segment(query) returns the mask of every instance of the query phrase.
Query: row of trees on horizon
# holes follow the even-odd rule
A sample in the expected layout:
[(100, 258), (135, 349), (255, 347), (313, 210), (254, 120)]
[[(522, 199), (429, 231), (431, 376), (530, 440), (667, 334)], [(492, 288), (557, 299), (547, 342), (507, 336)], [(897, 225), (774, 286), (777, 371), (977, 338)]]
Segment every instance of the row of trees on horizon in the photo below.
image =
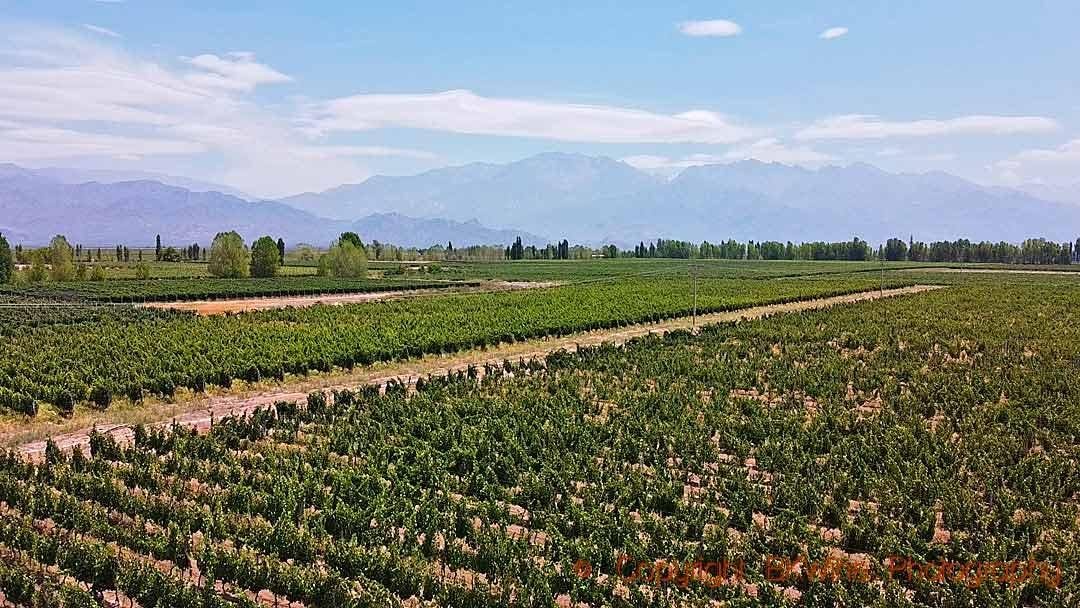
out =
[[(726, 241), (715, 243), (659, 239), (649, 243), (641, 242), (631, 250), (621, 250), (612, 244), (596, 249), (563, 241), (543, 247), (525, 246), (519, 236), (510, 246), (484, 245), (455, 248), (452, 242), (421, 249), (400, 247), (375, 241), (365, 244), (355, 232), (345, 232), (324, 251), (305, 244), (298, 245), (293, 254), (299, 263), (317, 265), (318, 275), (355, 278), (366, 276), (368, 258), (383, 261), (455, 261), (560, 260), (600, 258), (640, 258), (827, 261), (832, 260), (860, 261), (875, 260), (922, 262), (1066, 265), (1080, 262), (1080, 237), (1073, 243), (1058, 243), (1037, 237), (1018, 243), (962, 240), (926, 242), (891, 237), (875, 251), (869, 243), (856, 237), (849, 241), (832, 242)], [(249, 249), (238, 232), (219, 232), (208, 249), (196, 243), (179, 248), (162, 245), (161, 235), (157, 235), (152, 260), (159, 262), (206, 262), (210, 276), (225, 278), (274, 277), (285, 263), (286, 246), (283, 239), (264, 236), (254, 241)], [(71, 246), (63, 235), (56, 235), (47, 247), (35, 249), (13, 248), (0, 233), (0, 283), (106, 279), (102, 263), (107, 260), (102, 248), (90, 249), (79, 245)], [(118, 245), (110, 253), (114, 262), (135, 262), (135, 278), (150, 278), (150, 268), (144, 260), (144, 250)], [(29, 267), (16, 273), (15, 263)]]
[[(172, 247), (163, 248), (158, 235), (154, 260), (163, 262), (206, 261), (209, 275), (218, 278), (269, 278), (277, 276), (280, 267), (284, 265), (285, 242), (266, 235), (254, 241), (249, 249), (241, 236), (235, 231), (218, 233), (209, 248), (204, 250), (197, 243), (179, 250)], [(24, 249), (20, 244), (13, 250), (7, 240), (0, 233), (0, 284), (16, 282), (33, 283), (49, 280), (57, 282), (89, 280), (102, 281), (106, 279), (104, 265), (94, 263), (93, 251), (86, 249), (86, 263), (82, 257), (84, 250), (81, 245), (72, 246), (64, 235), (55, 235), (46, 248)], [(359, 236), (351, 231), (340, 235), (318, 259), (318, 275), (346, 278), (364, 278), (367, 273), (367, 250)], [(150, 279), (151, 271), (141, 249), (136, 251), (135, 278)], [(114, 262), (131, 262), (131, 252), (127, 247), (117, 245)], [(102, 253), (99, 247), (96, 252), (98, 262), (102, 262)], [(29, 267), (17, 271), (16, 263)]]
[(800, 243), (771, 241), (742, 243), (732, 239), (715, 245), (705, 240), (700, 245), (685, 241), (659, 239), (646, 245), (643, 241), (631, 251), (620, 251), (612, 245), (604, 248), (605, 257), (612, 257), (616, 251), (620, 257), (653, 258), (684, 258), (750, 260), (864, 261), (877, 259), (889, 261), (1021, 264), (1062, 264), (1080, 263), (1080, 237), (1073, 243), (1057, 243), (1039, 238), (1026, 240), (1020, 244), (983, 241), (975, 242), (964, 239), (926, 243), (909, 238), (907, 242), (898, 238), (890, 239), (875, 252), (867, 242), (856, 237), (852, 241), (836, 242), (812, 242)]

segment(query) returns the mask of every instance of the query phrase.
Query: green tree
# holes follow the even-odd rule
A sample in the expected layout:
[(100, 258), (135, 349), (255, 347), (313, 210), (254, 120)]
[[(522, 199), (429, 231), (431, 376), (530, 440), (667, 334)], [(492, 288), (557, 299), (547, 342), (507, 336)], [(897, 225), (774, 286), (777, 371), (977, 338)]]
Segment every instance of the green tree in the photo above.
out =
[(63, 235), (56, 235), (51, 241), (48, 250), (48, 262), (51, 266), (49, 270), (49, 275), (52, 280), (57, 281), (69, 281), (73, 280), (75, 276), (74, 259), (74, 250)]
[(12, 282), (14, 277), (14, 260), (11, 248), (7, 240), (3, 236), (0, 232), (0, 284)]
[(884, 259), (890, 261), (902, 261), (907, 259), (908, 253), (908, 245), (900, 239), (896, 238), (889, 238), (884, 248)]
[(100, 265), (95, 265), (92, 270), (90, 276), (90, 281), (98, 282), (105, 281), (106, 277), (104, 267)]
[(277, 247), (279, 255), (279, 262), (282, 267), (285, 263), (285, 258), (286, 246), (284, 241), (281, 237), (277, 241)]
[(44, 281), (48, 275), (47, 263), (48, 253), (48, 249), (40, 249), (38, 250), (33, 250), (29, 252), (30, 269), (26, 273), (26, 280), (32, 283), (38, 283)]
[(519, 260), (523, 259), (524, 255), (524, 248), (520, 236), (515, 239), (515, 241), (509, 249), (509, 259), (514, 260)]
[(182, 254), (175, 247), (169, 246), (162, 251), (159, 260), (166, 262), (182, 262)]
[(347, 242), (362, 250), (366, 249), (359, 236), (354, 232), (348, 231), (350, 232), (345, 232), (340, 235), (338, 241), (339, 244)]
[(151, 271), (149, 265), (140, 261), (135, 266), (135, 274), (137, 279), (149, 279), (151, 276)]
[(279, 249), (276, 242), (269, 236), (264, 236), (254, 242), (251, 249), (251, 253), (250, 272), (251, 276), (263, 278), (276, 276), (280, 262)]
[(338, 242), (333, 245), (328, 252), (321, 257), (319, 263), (319, 273), (324, 276), (330, 276), (342, 278), (362, 278), (366, 276), (367, 268), (367, 256), (362, 244), (358, 245), (360, 239), (355, 233), (347, 232), (342, 235)]
[(220, 278), (239, 278), (247, 276), (249, 268), (249, 253), (241, 236), (234, 231), (216, 234), (211, 246), (209, 256), (209, 272), (212, 276)]

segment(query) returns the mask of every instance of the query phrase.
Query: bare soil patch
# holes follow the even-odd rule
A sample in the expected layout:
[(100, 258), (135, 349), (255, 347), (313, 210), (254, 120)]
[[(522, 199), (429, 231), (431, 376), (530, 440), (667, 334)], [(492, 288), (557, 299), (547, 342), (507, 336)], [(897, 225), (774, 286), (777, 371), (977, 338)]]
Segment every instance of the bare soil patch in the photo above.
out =
[[(639, 336), (691, 329), (693, 320), (686, 317), (657, 323), (507, 344), (485, 350), (475, 350), (450, 355), (432, 356), (408, 361), (379, 364), (346, 372), (333, 372), (247, 390), (222, 391), (213, 394), (181, 395), (172, 403), (150, 403), (119, 410), (93, 411), (59, 424), (54, 422), (36, 423), (0, 432), (0, 446), (17, 447), (20, 452), (32, 457), (41, 457), (47, 443), (40, 438), (50, 436), (61, 449), (70, 449), (76, 446), (87, 449), (90, 431), (95, 427), (123, 442), (132, 440), (131, 426), (137, 423), (167, 425), (174, 423), (202, 430), (209, 428), (213, 421), (231, 415), (245, 415), (259, 408), (266, 408), (279, 401), (304, 402), (311, 391), (353, 389), (369, 385), (383, 386), (392, 381), (411, 384), (419, 377), (465, 371), (470, 367), (482, 367), (486, 364), (499, 364), (508, 359), (514, 361), (542, 358), (558, 350), (574, 351), (580, 347), (608, 343), (621, 344)], [(919, 293), (941, 288), (933, 285), (920, 285), (910, 287), (867, 292), (781, 304), (757, 306), (733, 311), (697, 316), (696, 324), (700, 326), (740, 320), (752, 320), (775, 314), (819, 309), (874, 299)]]
[(403, 299), (415, 297), (455, 293), (475, 293), (543, 288), (560, 285), (556, 282), (524, 282), (490, 281), (474, 287), (426, 289), (319, 295), (313, 296), (276, 296), (229, 299), (174, 302), (151, 302), (140, 305), (145, 307), (188, 311), (204, 316), (277, 309), (289, 307), (301, 308), (319, 305), (339, 305)]

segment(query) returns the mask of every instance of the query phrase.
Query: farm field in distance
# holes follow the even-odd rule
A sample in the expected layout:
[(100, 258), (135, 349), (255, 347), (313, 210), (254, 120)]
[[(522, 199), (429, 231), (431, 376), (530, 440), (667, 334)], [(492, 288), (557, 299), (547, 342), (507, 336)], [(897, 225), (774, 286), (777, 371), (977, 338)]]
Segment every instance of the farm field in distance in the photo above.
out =
[[(272, 310), (201, 319), (174, 311), (161, 311), (160, 317), (143, 309), (118, 307), (108, 310), (38, 306), (0, 309), (10, 320), (0, 339), (0, 407), (33, 416), (42, 404), (54, 405), (60, 413), (70, 413), (78, 406), (107, 407), (115, 399), (138, 401), (154, 394), (168, 399), (179, 389), (205, 390), (207, 386), (229, 387), (235, 379), (251, 382), (356, 366), (434, 353), (458, 351), (550, 335), (560, 335), (690, 315), (695, 310), (688, 278), (629, 277), (518, 292), (461, 294), (343, 306)], [(858, 274), (767, 280), (699, 279), (696, 310), (706, 312), (915, 284), (909, 279)]]
[(16, 303), (20, 297), (40, 301), (107, 303), (134, 303), (287, 296), (321, 295), (447, 288), (457, 286), (476, 286), (478, 282), (457, 282), (398, 279), (343, 279), (309, 276), (285, 276), (273, 278), (228, 279), (164, 279), (103, 281), (99, 282), (46, 283), (20, 287), (0, 287), (0, 298)]
[[(138, 426), (132, 444), (92, 432), (90, 450), (69, 453), (50, 448), (35, 464), (11, 453), (0, 464), (0, 543), (9, 557), (0, 568), (3, 589), (54, 599), (56, 605), (87, 605), (89, 583), (122, 601), (180, 606), (271, 605), (297, 601), (307, 606), (623, 606), (792, 605), (939, 606), (1073, 605), (1080, 562), (1080, 447), (1080, 281), (1060, 274), (886, 273), (886, 287), (933, 281), (943, 289), (634, 339), (624, 346), (593, 346), (384, 388), (322, 391), (201, 429)], [(331, 321), (339, 329), (370, 321), (369, 334), (396, 318), (410, 319), (385, 336), (407, 344), (413, 324), (438, 316), (444, 343), (461, 345), (466, 336), (577, 331), (687, 313), (688, 279), (637, 277), (515, 293), (435, 296), (415, 301), (246, 314), (199, 321), (176, 313), (137, 321), (106, 318), (26, 330), (58, 344), (94, 330), (103, 344), (154, 344), (133, 328), (177, 323), (177, 334), (243, 323), (243, 335)], [(700, 279), (700, 311), (880, 288), (880, 276), (860, 273), (765, 280)], [(336, 333), (304, 345), (305, 350), (353, 340)], [(238, 359), (261, 365), (259, 344), (255, 337)], [(126, 371), (152, 368), (132, 358), (116, 365)], [(80, 343), (83, 362), (104, 355)], [(80, 373), (109, 378), (106, 368), (84, 367)], [(935, 566), (954, 565), (940, 580)]]

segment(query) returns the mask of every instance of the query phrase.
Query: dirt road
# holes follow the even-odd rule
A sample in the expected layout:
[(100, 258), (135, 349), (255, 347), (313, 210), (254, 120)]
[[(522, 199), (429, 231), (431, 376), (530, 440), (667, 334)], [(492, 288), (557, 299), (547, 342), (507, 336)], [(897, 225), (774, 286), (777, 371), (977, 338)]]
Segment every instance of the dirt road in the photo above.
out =
[[(513, 360), (538, 358), (561, 349), (574, 352), (578, 347), (610, 343), (621, 344), (633, 338), (653, 333), (662, 334), (672, 330), (690, 329), (692, 322), (688, 317), (662, 322), (503, 345), (489, 349), (371, 366), (348, 373), (330, 374), (270, 387), (264, 390), (230, 394), (206, 395), (175, 403), (145, 406), (124, 412), (98, 412), (92, 423), (82, 418), (82, 428), (56, 428), (52, 439), (64, 450), (80, 445), (85, 451), (93, 424), (99, 431), (112, 434), (119, 442), (130, 442), (132, 437), (129, 418), (138, 413), (138, 420), (145, 423), (147, 407), (153, 407), (155, 424), (166, 425), (174, 423), (206, 430), (214, 420), (231, 415), (242, 415), (280, 401), (303, 402), (311, 391), (352, 388), (368, 385), (383, 385), (392, 380), (411, 383), (420, 377), (466, 370), (470, 365), (480, 367), (487, 363), (500, 364), (507, 359)], [(868, 292), (782, 304), (757, 306), (739, 310), (697, 316), (698, 326), (741, 320), (755, 319), (774, 314), (819, 309), (853, 302), (924, 292), (941, 286), (920, 285), (911, 287)], [(17, 446), (20, 452), (33, 458), (44, 454), (45, 440), (23, 441), (18, 438), (26, 433), (0, 435), (0, 445)], [(36, 436), (45, 436), (40, 428)]]

